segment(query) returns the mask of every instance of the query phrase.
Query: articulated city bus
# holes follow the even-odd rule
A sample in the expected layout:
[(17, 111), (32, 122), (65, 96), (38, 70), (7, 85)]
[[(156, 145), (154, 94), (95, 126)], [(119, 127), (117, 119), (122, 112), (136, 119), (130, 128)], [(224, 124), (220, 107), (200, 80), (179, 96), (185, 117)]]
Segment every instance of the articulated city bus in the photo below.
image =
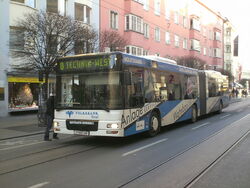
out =
[(56, 74), (56, 106), (54, 124), (54, 131), (58, 133), (94, 136), (107, 136), (122, 137), (144, 132), (151, 136), (155, 136), (159, 132), (161, 127), (181, 121), (188, 120), (195, 122), (198, 116), (209, 113), (213, 111), (220, 111), (226, 104), (222, 93), (215, 96), (210, 96), (210, 87), (214, 89), (212, 84), (216, 84), (215, 91), (219, 92), (223, 87), (217, 84), (218, 79), (213, 79), (213, 73), (208, 71), (199, 71), (195, 69), (177, 65), (175, 61), (135, 56), (119, 52), (112, 53), (103, 53), (72, 56), (59, 59), (57, 63)]

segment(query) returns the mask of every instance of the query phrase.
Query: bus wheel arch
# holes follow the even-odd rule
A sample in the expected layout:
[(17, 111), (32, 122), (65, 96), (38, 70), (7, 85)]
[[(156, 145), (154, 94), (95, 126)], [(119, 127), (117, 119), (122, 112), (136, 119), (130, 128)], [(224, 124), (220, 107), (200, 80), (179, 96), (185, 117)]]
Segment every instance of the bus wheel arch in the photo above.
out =
[(159, 109), (154, 109), (151, 113), (149, 121), (149, 129), (147, 133), (147, 135), (151, 137), (155, 136), (160, 132), (161, 124), (161, 120), (160, 113)]

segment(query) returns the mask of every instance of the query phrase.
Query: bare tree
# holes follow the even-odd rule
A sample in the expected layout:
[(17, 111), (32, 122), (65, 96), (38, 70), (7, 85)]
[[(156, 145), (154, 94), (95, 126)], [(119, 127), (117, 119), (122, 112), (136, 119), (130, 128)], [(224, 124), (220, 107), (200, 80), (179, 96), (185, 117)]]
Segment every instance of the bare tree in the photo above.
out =
[[(48, 79), (50, 74), (53, 70), (55, 66), (57, 59), (72, 53), (74, 51), (76, 51), (76, 44), (78, 44), (77, 48), (85, 50), (81, 51), (85, 53), (92, 52), (97, 41), (97, 32), (90, 27), (86, 25), (85, 26), (82, 22), (78, 22), (69, 17), (63, 16), (59, 14), (53, 13), (42, 12), (36, 12), (25, 14), (23, 18), (17, 20), (17, 26), (23, 34), (23, 37), (18, 37), (13, 43), (19, 45), (23, 43), (24, 46), (22, 50), (12, 52), (13, 57), (22, 57), (22, 64), (14, 65), (13, 68), (21, 70), (30, 71), (34, 71), (39, 72), (43, 74), (45, 78), (45, 82), (43, 91), (43, 95), (45, 99), (47, 99)], [(11, 40), (10, 43), (11, 46)]]
[(105, 30), (100, 33), (100, 51), (104, 51), (105, 47), (111, 48), (110, 49), (110, 51), (124, 51), (124, 49), (127, 44), (127, 40), (121, 35), (116, 31), (110, 30)]
[(197, 69), (202, 70), (203, 70), (205, 65), (206, 65), (206, 62), (203, 60), (197, 57), (191, 56), (182, 56), (184, 57), (177, 58), (177, 64), (180, 65), (188, 67)]

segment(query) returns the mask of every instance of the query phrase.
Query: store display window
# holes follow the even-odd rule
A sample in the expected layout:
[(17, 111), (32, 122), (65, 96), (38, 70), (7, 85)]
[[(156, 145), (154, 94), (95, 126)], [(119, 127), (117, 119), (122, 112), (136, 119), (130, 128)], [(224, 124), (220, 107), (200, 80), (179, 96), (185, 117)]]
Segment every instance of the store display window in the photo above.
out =
[(39, 87), (39, 83), (21, 83), (11, 82), (13, 83), (9, 83), (9, 107), (10, 111), (27, 110), (34, 110), (38, 109), (38, 101)]

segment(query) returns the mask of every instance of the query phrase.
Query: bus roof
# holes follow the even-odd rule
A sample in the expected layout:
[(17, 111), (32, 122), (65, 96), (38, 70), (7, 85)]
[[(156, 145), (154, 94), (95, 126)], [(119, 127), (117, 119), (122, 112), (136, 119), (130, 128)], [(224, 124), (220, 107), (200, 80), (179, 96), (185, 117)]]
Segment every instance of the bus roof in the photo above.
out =
[[(179, 65), (173, 60), (172, 60), (165, 58), (154, 56), (137, 56), (121, 52), (102, 52), (100, 53), (96, 53), (82, 54), (70, 56), (63, 57), (58, 59), (59, 61), (62, 60), (64, 61), (68, 59), (81, 59), (81, 57), (85, 57), (102, 56), (106, 56), (114, 54), (121, 54), (126, 57), (133, 58), (141, 61), (143, 60), (149, 62), (153, 62), (151, 61), (157, 62), (158, 66), (158, 68), (164, 70), (168, 70), (176, 72), (180, 72), (190, 74), (198, 74), (198, 70), (193, 68), (183, 66)], [(142, 63), (135, 63), (135, 61), (131, 61), (131, 62), (128, 61), (124, 64), (139, 65), (137, 66), (147, 67), (149, 68), (146, 64)]]

